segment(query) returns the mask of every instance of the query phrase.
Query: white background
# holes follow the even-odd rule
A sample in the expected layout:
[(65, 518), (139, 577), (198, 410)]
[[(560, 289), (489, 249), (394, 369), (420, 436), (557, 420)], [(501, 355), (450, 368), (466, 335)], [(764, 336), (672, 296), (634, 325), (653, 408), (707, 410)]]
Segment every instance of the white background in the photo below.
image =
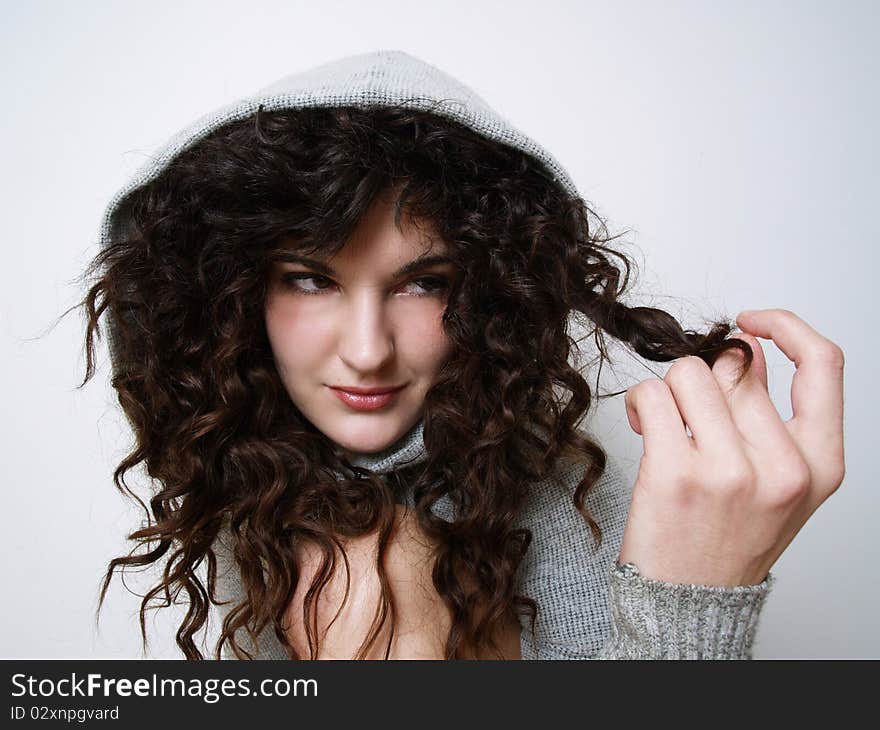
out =
[[(878, 6), (871, 2), (474, 2), (153, 2), (3, 2), (0, 35), (3, 275), (0, 344), (6, 418), (2, 419), (4, 593), (0, 641), (1, 657), (141, 657), (136, 615), (139, 601), (115, 580), (97, 633), (92, 622), (98, 583), (109, 558), (125, 550), (125, 535), (139, 526), (141, 517), (113, 488), (112, 472), (131, 444), (110, 386), (106, 344), (101, 344), (99, 374), (84, 390), (75, 389), (84, 374), (83, 322), (75, 312), (50, 329), (52, 322), (84, 294), (73, 282), (96, 251), (99, 219), (107, 201), (152, 150), (197, 117), (290, 73), (345, 55), (384, 48), (404, 50), (456, 76), (553, 153), (615, 230), (630, 228), (626, 249), (641, 261), (637, 298), (678, 315), (689, 327), (748, 308), (786, 307), (840, 345), (846, 354), (846, 479), (840, 490), (817, 512), (773, 569), (779, 581), (764, 610), (755, 647), (755, 657), (880, 657), (880, 633), (875, 620), (878, 600), (878, 481), (874, 366), (878, 227)], [(634, 479), (642, 440), (627, 425), (622, 397), (605, 401), (594, 424), (608, 450), (624, 459)], [(772, 395), (783, 418), (791, 417), (789, 390), (793, 366), (771, 342), (765, 341)], [(173, 639), (176, 617), (158, 615), (148, 656), (180, 658)], [(619, 388), (666, 371), (657, 363), (645, 368), (620, 352)]]

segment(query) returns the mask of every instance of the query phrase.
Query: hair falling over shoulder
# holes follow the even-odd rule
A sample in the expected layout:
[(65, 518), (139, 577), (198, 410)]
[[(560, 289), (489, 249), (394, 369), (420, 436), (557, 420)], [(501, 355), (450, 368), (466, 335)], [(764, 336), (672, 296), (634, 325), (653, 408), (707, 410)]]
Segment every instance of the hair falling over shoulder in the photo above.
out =
[[(729, 336), (733, 325), (720, 321), (706, 334), (684, 330), (672, 315), (656, 308), (626, 306), (620, 301), (630, 277), (630, 261), (612, 245), (605, 223), (580, 199), (567, 195), (537, 160), (436, 114), (397, 107), (369, 108), (342, 107), (260, 111), (244, 120), (225, 125), (183, 152), (157, 178), (124, 200), (128, 233), (98, 253), (86, 271), (91, 286), (81, 303), (87, 318), (85, 385), (95, 373), (95, 343), (103, 316), (113, 321), (116, 335), (113, 386), (135, 437), (134, 446), (114, 471), (115, 487), (141, 504), (148, 520), (128, 537), (135, 544), (129, 554), (111, 559), (102, 583), (98, 612), (115, 571), (163, 562), (162, 578), (142, 599), (139, 622), (146, 651), (146, 610), (170, 606), (184, 592), (188, 607), (175, 638), (186, 659), (203, 659), (194, 639), (217, 601), (217, 561), (213, 547), (221, 531), (228, 530), (246, 599), (228, 611), (215, 650), (216, 659), (227, 642), (237, 657), (251, 656), (235, 639), (241, 630), (253, 638), (269, 626), (293, 659), (317, 657), (320, 637), (308, 626), (310, 656), (298, 656), (285, 635), (284, 616), (298, 583), (295, 549), (298, 538), (319, 546), (325, 558), (306, 597), (307, 610), (329, 577), (339, 539), (377, 531), (383, 609), (357, 656), (365, 654), (394, 608), (382, 563), (396, 508), (390, 486), (377, 475), (352, 468), (294, 406), (275, 369), (262, 311), (271, 252), (284, 240), (330, 257), (340, 249), (376, 196), (395, 191), (397, 214), (428, 223), (448, 244), (461, 274), (450, 294), (442, 322), (455, 350), (425, 401), (424, 438), (428, 459), (417, 468), (391, 475), (413, 488), (418, 524), (439, 546), (432, 575), (435, 588), (452, 613), (445, 658), (457, 658), (475, 647), (493, 647), (494, 631), (510, 611), (536, 619), (535, 601), (516, 594), (515, 576), (532, 536), (515, 521), (533, 483), (550, 473), (558, 457), (575, 456), (587, 467), (572, 500), (598, 541), (602, 533), (583, 501), (605, 469), (606, 453), (578, 428), (593, 401), (591, 387), (569, 358), (577, 344), (569, 333), (572, 320), (579, 317), (599, 347), (599, 369), (607, 356), (603, 332), (653, 362), (695, 354), (711, 365), (723, 350), (739, 347), (750, 364), (748, 347)], [(125, 474), (142, 464), (153, 485), (148, 507), (125, 482)], [(445, 495), (456, 505), (454, 521), (441, 520), (430, 508)]]

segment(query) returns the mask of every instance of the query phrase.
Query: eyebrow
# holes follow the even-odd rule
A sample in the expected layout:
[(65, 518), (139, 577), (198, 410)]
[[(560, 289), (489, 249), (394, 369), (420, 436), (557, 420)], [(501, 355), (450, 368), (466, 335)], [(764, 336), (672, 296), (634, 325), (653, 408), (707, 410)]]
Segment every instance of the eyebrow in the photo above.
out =
[[(412, 260), (399, 268), (392, 274), (392, 278), (396, 279), (417, 271), (441, 264), (455, 264), (454, 260), (450, 256), (442, 254), (424, 255)], [(336, 272), (327, 264), (319, 260), (309, 258), (290, 251), (278, 251), (274, 258), (279, 261), (290, 263), (299, 263), (310, 267), (321, 274), (329, 276), (337, 276)]]

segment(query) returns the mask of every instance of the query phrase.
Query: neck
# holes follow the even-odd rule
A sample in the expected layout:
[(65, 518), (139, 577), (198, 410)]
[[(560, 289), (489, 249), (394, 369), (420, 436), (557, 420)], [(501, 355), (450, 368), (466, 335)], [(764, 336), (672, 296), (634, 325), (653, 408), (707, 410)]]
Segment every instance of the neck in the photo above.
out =
[(427, 456), (424, 445), (423, 432), (423, 419), (420, 418), (408, 431), (392, 444), (380, 451), (372, 453), (345, 452), (346, 457), (352, 465), (367, 469), (380, 474), (387, 473), (400, 466), (418, 463), (424, 460)]

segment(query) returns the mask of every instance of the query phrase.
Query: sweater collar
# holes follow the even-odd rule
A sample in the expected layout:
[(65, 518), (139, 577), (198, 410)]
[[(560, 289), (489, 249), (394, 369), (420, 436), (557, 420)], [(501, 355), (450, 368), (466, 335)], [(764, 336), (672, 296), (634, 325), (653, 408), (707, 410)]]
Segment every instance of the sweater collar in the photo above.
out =
[(350, 458), (350, 463), (355, 466), (368, 469), (378, 474), (385, 474), (398, 467), (414, 465), (423, 462), (427, 457), (423, 435), (424, 421), (423, 417), (402, 436), (395, 442), (382, 451), (364, 454), (357, 454)]

